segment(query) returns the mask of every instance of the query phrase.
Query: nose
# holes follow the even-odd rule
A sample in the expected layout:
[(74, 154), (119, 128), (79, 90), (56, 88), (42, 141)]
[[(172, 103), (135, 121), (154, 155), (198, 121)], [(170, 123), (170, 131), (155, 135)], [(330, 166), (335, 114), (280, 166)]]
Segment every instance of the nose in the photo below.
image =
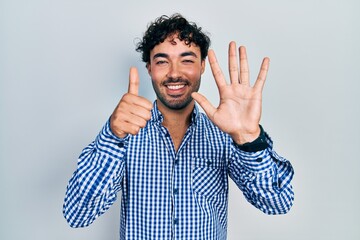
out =
[(169, 70), (166, 77), (175, 79), (181, 77), (182, 73), (181, 75), (181, 70), (179, 66), (176, 64), (171, 64), (169, 68)]

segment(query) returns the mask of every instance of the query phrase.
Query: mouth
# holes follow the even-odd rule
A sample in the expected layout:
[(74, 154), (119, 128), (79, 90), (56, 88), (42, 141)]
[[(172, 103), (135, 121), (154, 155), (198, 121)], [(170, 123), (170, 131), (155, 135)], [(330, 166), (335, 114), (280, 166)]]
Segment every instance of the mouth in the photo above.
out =
[(172, 83), (164, 84), (166, 91), (166, 93), (169, 97), (174, 98), (178, 98), (182, 96), (187, 93), (187, 88), (188, 84), (183, 82), (178, 82), (176, 83)]
[(170, 79), (163, 83), (163, 86), (166, 87), (167, 90), (169, 95), (179, 95), (183, 94), (186, 90), (186, 86), (190, 85), (189, 84), (189, 82), (185, 80), (177, 79), (178, 80)]
[(166, 79), (162, 84), (163, 88), (164, 86), (165, 94), (169, 97), (178, 99), (187, 94), (188, 91), (190, 86), (191, 86), (190, 82), (186, 79), (178, 78), (176, 79), (172, 78), (168, 78), (170, 79)]
[(164, 85), (170, 90), (178, 90), (184, 88), (186, 84), (178, 84), (174, 85)]

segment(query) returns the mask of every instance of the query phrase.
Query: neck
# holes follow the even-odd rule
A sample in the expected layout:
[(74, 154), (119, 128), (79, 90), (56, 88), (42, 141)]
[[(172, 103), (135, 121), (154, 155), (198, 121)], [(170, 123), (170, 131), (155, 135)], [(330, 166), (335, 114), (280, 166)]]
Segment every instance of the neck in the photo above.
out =
[(157, 101), (157, 105), (159, 110), (162, 114), (164, 118), (163, 123), (164, 126), (168, 128), (169, 127), (173, 127), (171, 126), (177, 127), (181, 126), (182, 127), (188, 127), (190, 123), (191, 117), (194, 107), (194, 101), (192, 101), (189, 105), (182, 109), (170, 109), (164, 105), (159, 101)]

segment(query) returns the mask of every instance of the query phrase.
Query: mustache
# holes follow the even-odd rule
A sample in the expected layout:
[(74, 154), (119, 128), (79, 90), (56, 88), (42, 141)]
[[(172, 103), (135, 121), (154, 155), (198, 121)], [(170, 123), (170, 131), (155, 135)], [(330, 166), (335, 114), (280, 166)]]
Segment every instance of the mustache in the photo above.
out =
[(164, 85), (172, 83), (178, 83), (189, 84), (190, 82), (186, 79), (184, 79), (180, 77), (181, 78), (169, 78), (163, 82), (163, 86)]

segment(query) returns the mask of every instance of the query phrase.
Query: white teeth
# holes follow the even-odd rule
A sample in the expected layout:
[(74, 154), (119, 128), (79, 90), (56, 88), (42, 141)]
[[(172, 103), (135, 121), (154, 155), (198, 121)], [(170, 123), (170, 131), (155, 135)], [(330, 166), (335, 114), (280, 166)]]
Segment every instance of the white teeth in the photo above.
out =
[(167, 86), (167, 87), (172, 90), (176, 90), (184, 87), (184, 85), (171, 85)]

